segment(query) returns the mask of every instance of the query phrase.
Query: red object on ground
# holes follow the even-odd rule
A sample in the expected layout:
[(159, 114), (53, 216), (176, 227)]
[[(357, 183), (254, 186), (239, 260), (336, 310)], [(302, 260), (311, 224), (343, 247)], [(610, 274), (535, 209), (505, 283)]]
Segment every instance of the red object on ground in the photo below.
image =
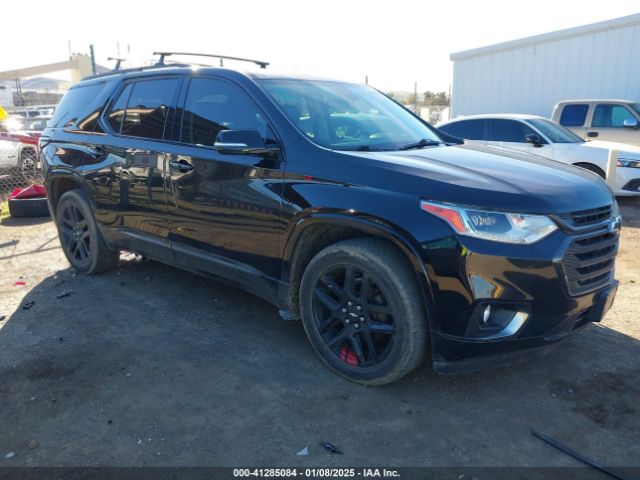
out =
[(17, 286), (22, 286), (26, 285), (26, 282), (22, 281), (16, 281), (15, 284)]
[(25, 188), (17, 188), (13, 190), (10, 196), (10, 199), (16, 199), (39, 198), (46, 198), (47, 195), (45, 187), (43, 185), (39, 185), (35, 184)]

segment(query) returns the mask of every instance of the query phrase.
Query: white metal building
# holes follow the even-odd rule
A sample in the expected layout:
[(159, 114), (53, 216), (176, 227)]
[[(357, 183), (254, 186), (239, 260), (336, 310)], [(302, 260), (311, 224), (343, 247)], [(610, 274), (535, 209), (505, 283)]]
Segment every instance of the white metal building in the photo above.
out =
[(640, 13), (624, 17), (451, 54), (450, 58), (454, 63), (451, 118), (463, 115), (490, 113), (525, 113), (549, 116), (556, 102), (563, 99), (580, 98), (619, 98), (640, 101)]

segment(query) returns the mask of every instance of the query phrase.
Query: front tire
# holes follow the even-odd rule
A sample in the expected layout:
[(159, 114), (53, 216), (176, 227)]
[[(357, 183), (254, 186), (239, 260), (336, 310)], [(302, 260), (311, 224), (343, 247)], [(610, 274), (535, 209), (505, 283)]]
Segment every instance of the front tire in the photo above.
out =
[(320, 357), (332, 370), (351, 381), (371, 385), (380, 385), (390, 383), (406, 375), (424, 360), (427, 349), (427, 325), (426, 312), (416, 277), (407, 258), (396, 248), (384, 241), (372, 238), (358, 238), (340, 242), (325, 248), (313, 258), (304, 272), (300, 289), (300, 304), (302, 321), (309, 340)]
[(91, 210), (89, 196), (82, 190), (70, 190), (62, 195), (56, 207), (55, 218), (63, 250), (71, 266), (80, 273), (89, 274), (98, 273), (113, 268), (118, 265), (119, 252), (108, 249), (97, 226)]

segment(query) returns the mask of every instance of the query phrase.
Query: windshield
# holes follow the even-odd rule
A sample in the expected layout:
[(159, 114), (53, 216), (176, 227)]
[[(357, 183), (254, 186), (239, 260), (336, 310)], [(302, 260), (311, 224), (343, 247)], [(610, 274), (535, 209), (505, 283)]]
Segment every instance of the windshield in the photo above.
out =
[(395, 150), (405, 147), (420, 148), (442, 140), (435, 133), (409, 112), (376, 90), (366, 86), (336, 82), (324, 81), (279, 80), (265, 79), (260, 82), (291, 121), (306, 135), (319, 145), (336, 150)]
[(584, 143), (584, 140), (563, 126), (549, 120), (539, 119), (532, 119), (527, 121), (542, 133), (553, 143)]

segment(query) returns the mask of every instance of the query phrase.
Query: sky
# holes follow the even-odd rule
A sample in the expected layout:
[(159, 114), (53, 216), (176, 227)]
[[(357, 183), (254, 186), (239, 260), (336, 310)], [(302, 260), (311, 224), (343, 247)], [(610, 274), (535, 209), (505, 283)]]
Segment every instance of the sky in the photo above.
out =
[[(416, 81), (419, 91), (448, 91), (452, 78), (450, 53), (552, 31), (610, 19), (640, 12), (640, 0), (537, 0), (533, 2), (518, 0), (449, 0), (440, 2), (423, 0), (366, 1), (362, 0), (233, 0), (229, 1), (183, 0), (176, 1), (114, 0), (95, 2), (68, 0), (52, 1), (29, 0), (27, 9), (24, 2), (4, 2), (0, 19), (0, 33), (4, 38), (0, 60), (0, 71), (61, 61), (69, 57), (69, 43), (73, 52), (88, 53), (90, 44), (94, 45), (97, 62), (108, 67), (114, 63), (105, 60), (110, 56), (127, 56), (135, 66), (150, 60), (155, 50), (188, 51), (254, 58), (270, 62), (270, 69), (279, 72), (303, 73), (364, 83), (366, 76), (371, 85), (384, 91), (413, 89)], [(69, 79), (69, 73), (62, 72), (51, 76)], [(225, 66), (248, 67), (230, 62)], [(203, 63), (213, 60), (195, 59)]]

